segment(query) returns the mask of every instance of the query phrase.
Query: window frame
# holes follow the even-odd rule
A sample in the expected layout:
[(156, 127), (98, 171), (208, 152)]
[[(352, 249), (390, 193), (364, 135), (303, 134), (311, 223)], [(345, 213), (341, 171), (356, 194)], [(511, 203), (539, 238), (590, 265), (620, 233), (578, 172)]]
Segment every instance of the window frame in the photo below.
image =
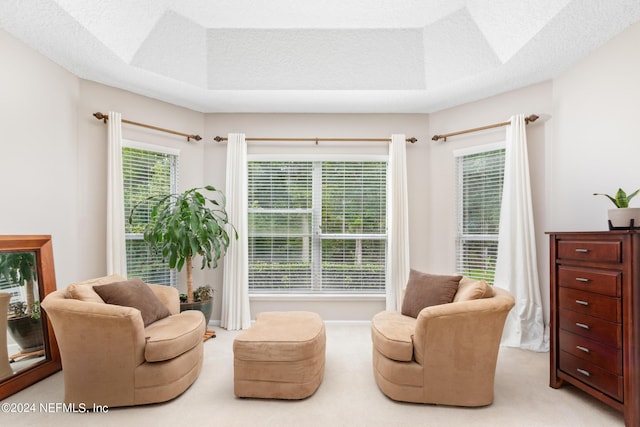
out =
[[(122, 139), (122, 148), (124, 157), (124, 149), (133, 149), (145, 151), (152, 153), (168, 155), (174, 157), (174, 162), (170, 169), (170, 192), (175, 193), (178, 191), (179, 177), (180, 149), (158, 145), (127, 139)], [(178, 277), (176, 269), (171, 269), (166, 265), (169, 276), (170, 283), (166, 285), (176, 288), (178, 287)], [(127, 241), (143, 241), (143, 233), (129, 233), (125, 232), (125, 246)], [(125, 221), (128, 221), (129, 212), (127, 212), (125, 207)], [(123, 196), (126, 187), (124, 184), (124, 169), (123, 172)], [(150, 256), (162, 258), (157, 255), (152, 254)], [(128, 270), (126, 275), (129, 276)]]
[[(456, 178), (455, 182), (456, 204), (456, 252), (455, 256), (456, 262), (456, 269), (460, 274), (464, 274), (474, 278), (487, 281), (491, 285), (495, 276), (495, 259), (491, 271), (484, 269), (482, 274), (474, 274), (467, 271), (468, 265), (472, 265), (473, 261), (468, 261), (465, 256), (464, 246), (466, 242), (480, 242), (480, 248), (486, 251), (492, 249), (484, 246), (484, 242), (492, 242), (495, 246), (495, 256), (497, 259), (497, 251), (499, 235), (499, 219), (501, 206), (498, 206), (498, 221), (496, 233), (474, 233), (464, 232), (465, 224), (464, 212), (465, 214), (463, 180), (464, 168), (462, 162), (463, 157), (479, 154), (501, 151), (503, 156), (505, 151), (506, 145), (506, 141), (500, 141), (495, 143), (480, 145), (462, 149), (454, 150), (453, 154), (455, 161), (455, 172)], [(499, 200), (501, 200), (504, 183), (501, 184)], [(504, 172), (504, 162), (502, 165), (502, 177)]]
[[(388, 155), (374, 154), (357, 154), (335, 155), (330, 154), (316, 155), (294, 155), (248, 154), (247, 159), (248, 164), (252, 162), (311, 162), (312, 176), (312, 200), (311, 207), (303, 209), (292, 209), (291, 212), (306, 213), (311, 213), (310, 251), (311, 249), (310, 262), (311, 283), (307, 289), (294, 288), (290, 291), (274, 288), (262, 290), (253, 288), (249, 283), (249, 292), (251, 297), (269, 299), (275, 297), (294, 297), (319, 298), (323, 299), (335, 297), (344, 298), (379, 297), (384, 296), (387, 283), (386, 265), (388, 234), (386, 223), (388, 196)], [(321, 229), (322, 217), (322, 168), (318, 168), (316, 164), (326, 162), (385, 162), (384, 173), (384, 185), (385, 192), (384, 215), (385, 219), (384, 234), (376, 234), (366, 233), (360, 234), (322, 233)], [(336, 289), (326, 289), (322, 287), (322, 245), (324, 240), (384, 240), (385, 244), (383, 264), (385, 269), (383, 286), (379, 289), (369, 289), (362, 291), (348, 291)], [(282, 234), (283, 239), (290, 236)], [(248, 213), (252, 212), (252, 208), (248, 208)], [(251, 230), (249, 230), (249, 238), (251, 238)]]

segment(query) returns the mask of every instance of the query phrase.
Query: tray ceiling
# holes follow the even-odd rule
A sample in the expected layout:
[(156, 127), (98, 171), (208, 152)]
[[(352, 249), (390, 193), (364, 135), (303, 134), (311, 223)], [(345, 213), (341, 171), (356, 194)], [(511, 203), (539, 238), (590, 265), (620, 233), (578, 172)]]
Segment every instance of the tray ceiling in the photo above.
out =
[(0, 0), (0, 27), (78, 76), (87, 79), (204, 112), (433, 112), (549, 79), (632, 24), (640, 20), (640, 0), (270, 0), (156, 0), (152, 1), (106, 0), (91, 3), (84, 0)]

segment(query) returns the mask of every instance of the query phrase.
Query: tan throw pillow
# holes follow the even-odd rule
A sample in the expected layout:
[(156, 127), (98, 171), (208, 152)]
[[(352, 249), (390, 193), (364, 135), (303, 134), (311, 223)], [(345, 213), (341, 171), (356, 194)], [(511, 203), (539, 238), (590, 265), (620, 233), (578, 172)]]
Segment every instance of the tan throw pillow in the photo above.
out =
[(463, 277), (460, 282), (458, 289), (454, 297), (453, 302), (467, 301), (472, 300), (485, 298), (486, 293), (490, 291), (489, 286), (484, 280), (479, 280), (467, 277)]
[(88, 285), (76, 284), (72, 284), (67, 287), (67, 292), (70, 298), (78, 300), (85, 302), (105, 303), (100, 297), (94, 290), (92, 286)]
[(125, 281), (96, 286), (93, 287), (97, 294), (103, 299), (105, 303), (136, 308), (141, 311), (143, 322), (145, 327), (154, 322), (169, 316), (170, 313), (168, 309), (154, 293), (148, 285), (139, 279)]
[(493, 285), (489, 285), (488, 283), (487, 288), (487, 290), (484, 295), (483, 298), (491, 298), (495, 296), (494, 288)]
[(115, 274), (112, 275), (96, 278), (76, 283), (70, 284), (66, 289), (67, 298), (71, 298), (85, 302), (105, 303), (95, 291), (94, 292), (93, 286), (123, 281), (127, 279), (123, 277)]
[(422, 309), (430, 306), (444, 304), (452, 302), (462, 276), (458, 275), (453, 276), (445, 275), (435, 275), (421, 272), (411, 269), (410, 276), (407, 285), (401, 311), (402, 314), (416, 318)]

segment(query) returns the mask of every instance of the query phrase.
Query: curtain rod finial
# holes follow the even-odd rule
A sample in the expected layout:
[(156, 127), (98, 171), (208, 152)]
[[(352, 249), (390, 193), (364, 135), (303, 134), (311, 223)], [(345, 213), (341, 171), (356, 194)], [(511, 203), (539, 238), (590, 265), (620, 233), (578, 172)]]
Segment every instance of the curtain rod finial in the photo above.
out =
[(409, 137), (411, 138), (407, 138), (406, 141), (407, 141), (411, 143), (412, 143), (412, 144), (417, 142), (417, 138), (413, 137)]
[(529, 123), (535, 122), (539, 117), (539, 116), (535, 114), (531, 114), (531, 115), (525, 118), (525, 122), (528, 124)]
[(104, 115), (104, 114), (100, 112), (97, 112), (92, 115), (95, 117), (99, 120), (103, 120), (104, 123), (106, 123), (108, 119), (108, 115)]
[(217, 136), (213, 138), (214, 140), (214, 141), (218, 142), (218, 143), (223, 141), (224, 139), (224, 138), (220, 136)]

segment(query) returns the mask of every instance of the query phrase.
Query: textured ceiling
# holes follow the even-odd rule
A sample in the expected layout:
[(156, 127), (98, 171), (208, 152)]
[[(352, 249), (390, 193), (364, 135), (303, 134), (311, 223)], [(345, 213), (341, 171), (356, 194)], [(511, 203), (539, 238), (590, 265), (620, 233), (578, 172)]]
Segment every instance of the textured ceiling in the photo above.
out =
[(0, 0), (0, 27), (80, 77), (205, 112), (431, 112), (547, 80), (640, 19), (640, 0), (181, 0), (99, 0)]

